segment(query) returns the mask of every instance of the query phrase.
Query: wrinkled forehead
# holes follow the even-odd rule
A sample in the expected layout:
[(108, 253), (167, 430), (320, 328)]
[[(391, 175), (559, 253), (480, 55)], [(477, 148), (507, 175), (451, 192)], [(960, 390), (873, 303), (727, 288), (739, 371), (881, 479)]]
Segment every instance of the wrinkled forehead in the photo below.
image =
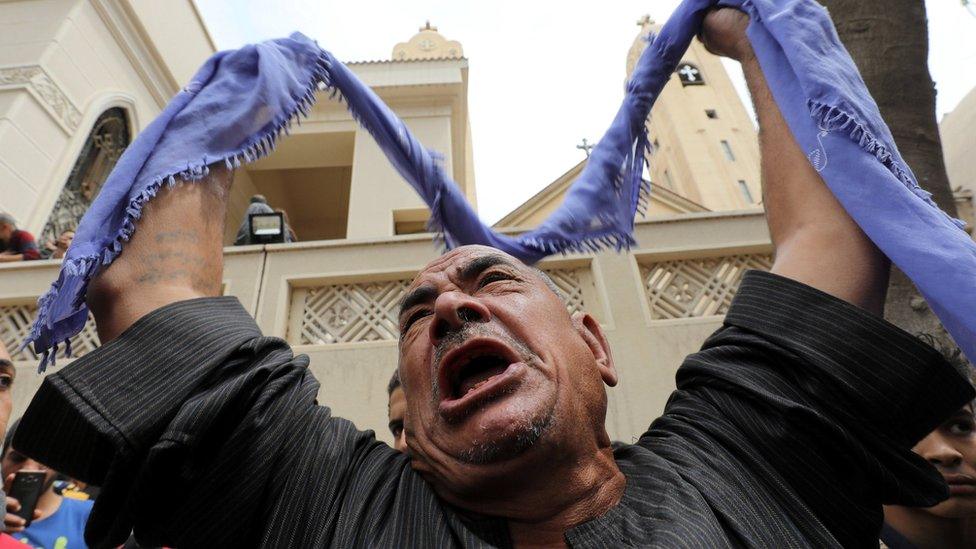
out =
[(521, 269), (527, 268), (520, 260), (504, 252), (492, 247), (477, 245), (469, 245), (456, 248), (447, 252), (429, 263), (419, 272), (412, 282), (408, 291), (423, 285), (435, 285), (438, 280), (451, 279), (464, 274), (467, 269), (479, 267), (482, 263), (506, 263)]

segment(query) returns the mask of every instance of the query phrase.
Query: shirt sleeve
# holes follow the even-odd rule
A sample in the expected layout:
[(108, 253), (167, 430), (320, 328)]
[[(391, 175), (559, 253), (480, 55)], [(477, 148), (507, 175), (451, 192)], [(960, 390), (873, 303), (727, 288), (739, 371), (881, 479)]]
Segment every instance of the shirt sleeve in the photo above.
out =
[[(327, 408), (315, 404), (319, 386), (307, 369), (307, 356), (294, 356), (285, 341), (262, 336), (253, 320), (234, 297), (193, 299), (165, 306), (143, 317), (118, 338), (46, 378), (25, 415), (13, 444), (21, 451), (66, 474), (102, 487), (86, 530), (86, 541), (95, 546), (120, 546), (134, 529), (141, 544), (184, 547), (255, 546), (269, 535), (268, 524), (283, 519), (274, 512), (287, 485), (297, 484), (294, 474), (310, 444), (316, 445), (314, 456), (304, 456), (323, 476), (310, 480), (321, 503), (305, 520), (322, 520), (339, 513), (334, 500), (347, 489), (358, 490), (348, 482), (348, 472), (362, 463), (392, 463), (394, 452), (347, 421), (333, 417)], [(370, 476), (362, 472), (359, 490), (383, 477), (382, 466)], [(299, 501), (293, 503), (295, 513), (309, 513)]]
[(21, 230), (16, 233), (15, 253), (23, 254), (25, 260), (35, 260), (40, 259), (40, 253), (35, 240), (32, 234), (26, 231)]
[[(777, 500), (796, 522), (808, 521), (814, 531), (822, 524), (843, 546), (861, 546), (877, 539), (882, 503), (927, 506), (946, 498), (947, 490), (936, 470), (910, 450), (914, 444), (975, 395), (970, 384), (935, 351), (911, 335), (853, 305), (795, 281), (769, 273), (747, 272), (725, 319), (725, 325), (706, 341), (701, 351), (687, 357), (677, 373), (677, 388), (664, 413), (642, 440), (682, 464), (695, 455), (696, 467), (711, 468), (715, 482), (756, 486)], [(716, 507), (734, 508), (738, 504), (715, 488), (708, 495)]]

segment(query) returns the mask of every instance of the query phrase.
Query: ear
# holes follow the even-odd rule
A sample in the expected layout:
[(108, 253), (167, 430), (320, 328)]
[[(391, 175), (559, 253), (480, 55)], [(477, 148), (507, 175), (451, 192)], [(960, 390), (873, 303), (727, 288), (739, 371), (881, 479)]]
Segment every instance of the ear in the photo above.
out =
[(597, 367), (605, 384), (611, 387), (616, 386), (618, 379), (610, 347), (599, 323), (592, 315), (584, 312), (577, 312), (572, 315), (572, 321), (575, 328), (594, 355)]

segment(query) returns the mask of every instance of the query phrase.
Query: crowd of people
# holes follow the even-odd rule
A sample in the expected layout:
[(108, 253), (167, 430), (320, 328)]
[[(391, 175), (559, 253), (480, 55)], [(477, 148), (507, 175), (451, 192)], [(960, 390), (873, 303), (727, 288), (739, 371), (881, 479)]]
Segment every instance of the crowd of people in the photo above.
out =
[(0, 213), (0, 262), (14, 262), (44, 259), (58, 259), (63, 258), (75, 235), (74, 230), (64, 230), (57, 238), (47, 240), (44, 244), (43, 248), (39, 248), (34, 236), (30, 232), (18, 228), (16, 220), (12, 215), (5, 213)]

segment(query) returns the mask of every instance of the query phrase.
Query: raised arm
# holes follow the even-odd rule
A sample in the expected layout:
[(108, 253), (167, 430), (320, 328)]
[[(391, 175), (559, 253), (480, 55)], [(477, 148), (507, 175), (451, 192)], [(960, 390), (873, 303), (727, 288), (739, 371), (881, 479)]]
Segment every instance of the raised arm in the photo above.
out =
[(159, 307), (182, 300), (220, 295), (222, 279), (222, 244), (228, 193), (233, 174), (221, 165), (213, 167), (205, 180), (193, 182), (179, 182), (173, 187), (164, 186), (155, 198), (146, 205), (132, 238), (115, 261), (92, 281), (87, 294), (87, 302), (96, 320), (99, 337), (103, 344), (114, 339), (140, 318)]
[(737, 9), (725, 8), (710, 13), (705, 20), (702, 36), (707, 48), (714, 53), (736, 59), (741, 63), (758, 118), (764, 205), (775, 252), (773, 272), (793, 279), (838, 297), (878, 315), (882, 314), (889, 269), (889, 261), (860, 229), (829, 190), (794, 139), (773, 97), (746, 35), (748, 17)]

